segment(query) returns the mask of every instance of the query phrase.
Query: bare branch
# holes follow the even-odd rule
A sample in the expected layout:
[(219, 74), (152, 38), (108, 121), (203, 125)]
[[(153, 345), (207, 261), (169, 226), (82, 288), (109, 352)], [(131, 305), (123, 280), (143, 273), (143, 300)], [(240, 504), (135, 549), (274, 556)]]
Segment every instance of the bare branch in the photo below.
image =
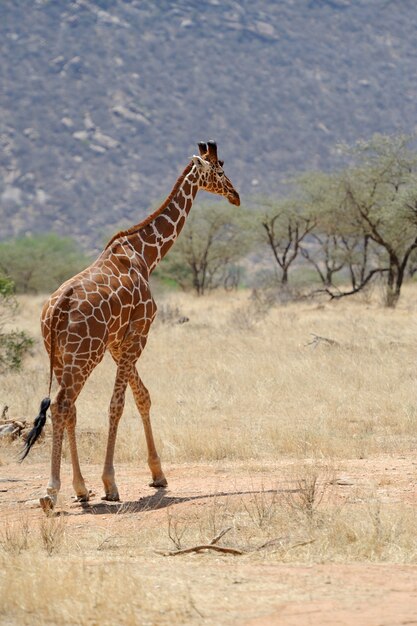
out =
[(242, 555), (245, 553), (243, 551), (236, 549), (214, 545), (210, 544), (204, 544), (176, 551), (167, 551), (169, 552), (155, 551), (163, 556), (174, 556), (203, 551), (204, 550), (211, 550), (228, 554), (237, 555)]
[(374, 275), (383, 273), (389, 271), (389, 268), (377, 268), (379, 269), (374, 269), (370, 271), (368, 275), (358, 286), (347, 292), (334, 293), (328, 288), (318, 290), (314, 293), (327, 293), (331, 299), (339, 299), (343, 297), (355, 294), (362, 290), (371, 279)]

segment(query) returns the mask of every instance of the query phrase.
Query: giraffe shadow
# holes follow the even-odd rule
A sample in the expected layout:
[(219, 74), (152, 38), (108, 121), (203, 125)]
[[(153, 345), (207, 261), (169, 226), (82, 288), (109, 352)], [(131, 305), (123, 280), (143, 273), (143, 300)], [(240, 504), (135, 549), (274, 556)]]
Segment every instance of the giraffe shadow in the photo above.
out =
[(165, 489), (160, 489), (152, 495), (143, 497), (136, 501), (114, 502), (105, 501), (97, 502), (78, 503), (76, 508), (80, 507), (82, 511), (66, 512), (67, 515), (79, 515), (88, 514), (92, 515), (127, 514), (153, 511), (170, 507), (175, 505), (195, 501), (236, 496), (257, 495), (287, 493), (294, 493), (299, 491), (299, 489), (282, 489), (227, 491), (219, 492), (190, 496), (173, 496), (167, 495)]

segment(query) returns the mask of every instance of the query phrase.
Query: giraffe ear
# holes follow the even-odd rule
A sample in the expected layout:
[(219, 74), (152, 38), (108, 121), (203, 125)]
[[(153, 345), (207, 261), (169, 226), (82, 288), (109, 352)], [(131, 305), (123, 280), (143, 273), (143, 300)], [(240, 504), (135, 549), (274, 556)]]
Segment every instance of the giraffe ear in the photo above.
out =
[(205, 160), (201, 157), (197, 155), (193, 155), (192, 160), (195, 165), (200, 169), (205, 170), (209, 168), (210, 166), (210, 164)]

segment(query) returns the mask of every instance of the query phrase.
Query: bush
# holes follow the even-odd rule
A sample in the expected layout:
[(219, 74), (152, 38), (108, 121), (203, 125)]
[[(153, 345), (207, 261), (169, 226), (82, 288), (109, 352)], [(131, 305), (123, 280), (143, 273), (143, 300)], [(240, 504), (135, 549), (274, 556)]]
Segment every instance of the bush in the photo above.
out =
[(14, 295), (14, 284), (10, 279), (0, 276), (0, 372), (3, 373), (9, 370), (19, 370), (22, 364), (23, 358), (33, 344), (33, 340), (23, 331), (5, 331), (4, 327), (7, 321), (13, 317), (16, 312), (18, 305)]
[(49, 234), (18, 238), (0, 243), (0, 271), (14, 282), (16, 291), (20, 293), (28, 293), (51, 292), (67, 279), (80, 271), (89, 264), (89, 260), (79, 248), (76, 242), (69, 238), (60, 237), (54, 234)]

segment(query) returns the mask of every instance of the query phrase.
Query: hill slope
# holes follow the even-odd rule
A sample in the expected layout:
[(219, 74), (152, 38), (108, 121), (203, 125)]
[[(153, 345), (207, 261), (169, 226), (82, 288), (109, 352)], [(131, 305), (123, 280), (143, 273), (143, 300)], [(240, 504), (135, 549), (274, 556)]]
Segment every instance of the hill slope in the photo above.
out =
[(0, 169), (0, 237), (49, 230), (78, 237), (87, 246), (97, 246), (118, 224), (134, 222), (166, 195), (200, 139), (216, 138), (234, 185), (244, 194), (276, 192), (285, 176), (298, 170), (332, 167), (338, 163), (337, 143), (370, 136), (374, 132), (414, 131), (417, 64), (415, 41), (417, 14), (413, 0), (283, 0), (271, 4), (260, 0), (208, 0), (204, 3), (196, 0), (16, 0), (0, 4)]

